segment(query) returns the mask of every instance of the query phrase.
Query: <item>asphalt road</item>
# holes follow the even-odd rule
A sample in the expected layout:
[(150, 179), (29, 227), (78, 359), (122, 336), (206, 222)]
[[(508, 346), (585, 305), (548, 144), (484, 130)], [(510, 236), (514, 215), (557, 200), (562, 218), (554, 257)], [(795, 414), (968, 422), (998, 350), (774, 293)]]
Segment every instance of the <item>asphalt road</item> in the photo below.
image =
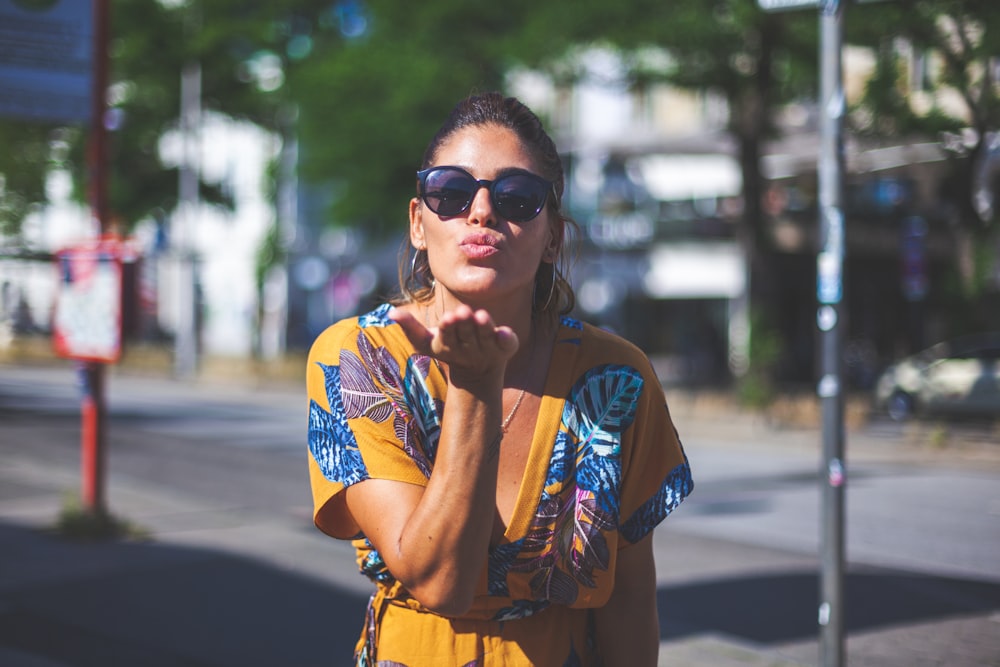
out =
[[(819, 528), (818, 435), (811, 430), (781, 430), (747, 415), (698, 413), (681, 403), (672, 409), (693, 466), (695, 492), (655, 535), (664, 655), (678, 665), (816, 664)], [(848, 437), (847, 552), (849, 565), (845, 580), (850, 665), (1000, 665), (1000, 464), (989, 429), (960, 449), (916, 447), (903, 429), (877, 423)], [(183, 383), (160, 378), (113, 374), (108, 381), (108, 468), (111, 511), (128, 516), (140, 515), (166, 542), (205, 545), (275, 561), (274, 549), (247, 536), (260, 521), (292, 530), (278, 559), (284, 567), (330, 582), (350, 597), (349, 610), (359, 607), (367, 587), (357, 576), (349, 549), (317, 534), (309, 525), (310, 502), (305, 463), (305, 396), (298, 386), (263, 387), (251, 381), (240, 386), (209, 382)], [(59, 368), (0, 367), (0, 457), (12, 465), (0, 480), (0, 499), (18, 496), (17, 512), (32, 514), (13, 471), (49, 470), (70, 489), (79, 464), (80, 393), (69, 365)], [(155, 491), (176, 500), (178, 512), (144, 512), (142, 504)], [(337, 641), (349, 648), (353, 625)]]

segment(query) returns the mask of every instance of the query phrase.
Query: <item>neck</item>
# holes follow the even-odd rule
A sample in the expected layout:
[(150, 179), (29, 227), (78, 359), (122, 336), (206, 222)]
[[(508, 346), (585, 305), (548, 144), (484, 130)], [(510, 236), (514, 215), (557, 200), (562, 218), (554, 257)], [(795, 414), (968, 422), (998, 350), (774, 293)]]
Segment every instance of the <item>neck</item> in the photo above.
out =
[(519, 347), (514, 356), (508, 361), (505, 374), (505, 386), (523, 388), (532, 384), (542, 359), (547, 357), (545, 348), (549, 345), (552, 329), (547, 318), (536, 320), (532, 315), (530, 293), (523, 299), (516, 297), (489, 303), (480, 303), (463, 300), (439, 288), (432, 299), (425, 303), (424, 317), (426, 326), (431, 327), (436, 326), (438, 319), (442, 313), (455, 308), (462, 302), (475, 310), (482, 309), (488, 312), (497, 326), (509, 326), (518, 337)]

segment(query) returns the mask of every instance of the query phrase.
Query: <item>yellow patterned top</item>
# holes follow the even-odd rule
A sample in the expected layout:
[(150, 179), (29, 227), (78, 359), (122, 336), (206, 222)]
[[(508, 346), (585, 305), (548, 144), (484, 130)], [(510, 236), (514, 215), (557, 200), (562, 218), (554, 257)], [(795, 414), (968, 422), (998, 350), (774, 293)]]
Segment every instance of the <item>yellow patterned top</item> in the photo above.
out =
[(335, 497), (351, 485), (372, 477), (425, 485), (433, 468), (447, 388), (446, 380), (427, 356), (417, 354), (399, 326), (387, 318), (388, 304), (369, 313), (334, 324), (319, 336), (311, 349), (308, 368), (310, 473), (316, 526), (333, 537), (354, 540), (360, 569), (376, 586), (354, 660), (359, 665), (596, 665), (588, 609), (603, 605), (612, 593), (617, 552), (645, 536), (689, 494), (693, 486), (689, 465), (667, 410), (662, 389), (644, 354), (622, 338), (566, 317), (560, 322), (522, 485), (502, 542), (490, 551), (472, 611), (459, 619), (446, 618), (423, 608), (395, 578)]

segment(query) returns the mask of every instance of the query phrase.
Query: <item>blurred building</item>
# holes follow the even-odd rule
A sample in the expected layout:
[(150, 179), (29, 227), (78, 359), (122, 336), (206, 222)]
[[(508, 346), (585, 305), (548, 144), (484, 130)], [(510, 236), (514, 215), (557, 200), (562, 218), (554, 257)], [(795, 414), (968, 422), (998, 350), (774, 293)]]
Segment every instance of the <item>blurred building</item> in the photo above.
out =
[[(689, 385), (726, 383), (746, 370), (748, 331), (758, 306), (748, 299), (748, 263), (739, 240), (744, 192), (735, 143), (724, 131), (728, 111), (722, 98), (655, 86), (635, 92), (614, 86), (616, 62), (608, 53), (594, 53), (589, 63), (600, 86), (585, 84), (564, 92), (549, 88), (529, 77), (517, 93), (547, 116), (559, 136), (569, 174), (568, 201), (583, 233), (581, 256), (574, 274), (582, 317), (624, 334), (649, 352), (665, 380)], [(851, 385), (869, 389), (879, 366), (948, 335), (950, 307), (941, 288), (956, 260), (955, 238), (939, 195), (947, 155), (939, 143), (874, 144), (846, 135), (845, 140), (845, 178), (846, 252), (844, 274), (845, 363)], [(816, 345), (817, 160), (819, 153), (817, 114), (813, 104), (786, 106), (778, 120), (782, 136), (765, 144), (762, 158), (765, 228), (776, 280), (766, 291), (768, 311), (777, 315), (768, 334), (778, 345), (775, 367), (779, 381), (812, 383), (815, 377)], [(845, 88), (849, 101), (859, 96), (874, 64), (872, 53), (848, 47), (844, 52)], [(930, 104), (924, 76), (928, 60), (910, 54), (915, 104)], [(999, 307), (1000, 279), (995, 279), (991, 298)], [(954, 102), (944, 97), (934, 102), (947, 107)]]

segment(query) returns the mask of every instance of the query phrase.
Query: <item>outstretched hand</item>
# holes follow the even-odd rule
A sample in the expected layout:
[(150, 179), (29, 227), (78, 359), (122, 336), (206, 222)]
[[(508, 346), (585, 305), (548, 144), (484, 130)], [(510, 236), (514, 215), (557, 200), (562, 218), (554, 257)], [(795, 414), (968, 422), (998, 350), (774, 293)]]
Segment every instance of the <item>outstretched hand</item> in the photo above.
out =
[(389, 318), (399, 323), (407, 337), (419, 353), (427, 355), (446, 363), (452, 371), (460, 371), (475, 374), (484, 374), (502, 368), (518, 349), (519, 341), (513, 330), (506, 326), (497, 326), (488, 312), (484, 310), (473, 310), (465, 305), (460, 305), (455, 310), (446, 312), (439, 319), (438, 326), (428, 328), (410, 312), (399, 308), (392, 309), (388, 314)]

